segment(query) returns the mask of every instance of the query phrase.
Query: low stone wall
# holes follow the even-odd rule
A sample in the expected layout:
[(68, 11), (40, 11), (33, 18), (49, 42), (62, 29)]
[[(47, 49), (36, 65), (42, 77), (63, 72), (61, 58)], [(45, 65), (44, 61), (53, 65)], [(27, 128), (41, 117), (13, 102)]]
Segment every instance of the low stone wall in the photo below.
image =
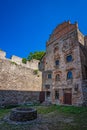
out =
[(38, 102), (39, 100), (39, 96), (40, 92), (39, 91), (33, 92), (35, 91), (22, 91), (8, 90), (0, 90), (0, 106), (5, 106), (14, 105), (27, 103), (32, 102)]

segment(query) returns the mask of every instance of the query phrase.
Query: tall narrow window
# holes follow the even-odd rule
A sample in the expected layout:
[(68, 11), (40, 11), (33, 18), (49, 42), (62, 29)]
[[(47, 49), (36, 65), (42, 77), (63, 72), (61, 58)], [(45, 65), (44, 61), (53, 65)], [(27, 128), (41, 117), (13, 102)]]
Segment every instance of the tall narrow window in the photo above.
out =
[(59, 91), (57, 89), (55, 92), (55, 99), (59, 99)]
[(60, 81), (60, 75), (58, 73), (55, 78), (55, 81)]
[(52, 75), (50, 74), (48, 74), (48, 79), (51, 79), (52, 77)]
[(50, 92), (48, 90), (46, 93), (46, 97), (49, 98), (50, 96)]
[(66, 58), (67, 63), (68, 62), (71, 62), (72, 60), (72, 55), (68, 55)]
[(68, 71), (67, 75), (67, 79), (72, 79), (73, 78), (72, 71)]
[(59, 60), (56, 60), (55, 63), (56, 66), (59, 66)]
[(54, 49), (54, 53), (56, 53), (58, 51), (58, 47), (57, 45)]

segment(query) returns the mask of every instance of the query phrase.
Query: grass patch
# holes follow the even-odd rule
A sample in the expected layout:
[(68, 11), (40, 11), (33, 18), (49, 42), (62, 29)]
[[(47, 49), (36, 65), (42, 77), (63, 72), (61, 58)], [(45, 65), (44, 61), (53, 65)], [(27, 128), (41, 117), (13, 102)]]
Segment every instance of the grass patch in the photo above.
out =
[(63, 113), (74, 114), (87, 113), (87, 108), (86, 107), (82, 107), (68, 106), (62, 106), (56, 105), (52, 105), (48, 107), (44, 106), (41, 106), (37, 107), (38, 113), (42, 114), (46, 114), (54, 111), (62, 112)]
[(78, 114), (82, 113), (87, 112), (87, 108), (86, 107), (82, 107), (70, 106), (56, 106), (59, 112), (68, 113), (72, 114), (70, 113), (74, 114)]
[(5, 115), (9, 113), (11, 109), (0, 109), (0, 119), (2, 119)]

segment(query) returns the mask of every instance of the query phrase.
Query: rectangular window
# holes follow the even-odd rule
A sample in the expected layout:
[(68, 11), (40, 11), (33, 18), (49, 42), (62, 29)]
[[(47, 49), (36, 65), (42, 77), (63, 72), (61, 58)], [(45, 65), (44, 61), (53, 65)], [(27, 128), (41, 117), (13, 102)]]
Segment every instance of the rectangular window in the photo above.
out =
[(46, 84), (45, 87), (46, 89), (50, 89), (50, 85), (48, 84)]
[(48, 79), (51, 79), (52, 77), (52, 75), (50, 74), (48, 74)]
[(55, 99), (59, 99), (59, 91), (57, 89), (55, 92)]
[(59, 60), (56, 60), (55, 63), (56, 66), (60, 65), (59, 64)]
[(49, 98), (50, 96), (50, 92), (48, 90), (46, 93), (46, 97)]

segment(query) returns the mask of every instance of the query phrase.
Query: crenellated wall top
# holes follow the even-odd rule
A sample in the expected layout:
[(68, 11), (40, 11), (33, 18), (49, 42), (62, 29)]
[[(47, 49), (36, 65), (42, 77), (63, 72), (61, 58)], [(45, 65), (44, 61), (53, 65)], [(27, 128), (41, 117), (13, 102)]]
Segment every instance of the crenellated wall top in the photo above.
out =
[(1, 50), (0, 51), (0, 59), (3, 59), (8, 60), (15, 63), (19, 65), (21, 65), (28, 68), (33, 69), (38, 69), (38, 66), (39, 60), (36, 60), (34, 59), (30, 61), (27, 61), (25, 65), (22, 61), (22, 58), (14, 55), (12, 55), (11, 59), (6, 58), (6, 52)]

